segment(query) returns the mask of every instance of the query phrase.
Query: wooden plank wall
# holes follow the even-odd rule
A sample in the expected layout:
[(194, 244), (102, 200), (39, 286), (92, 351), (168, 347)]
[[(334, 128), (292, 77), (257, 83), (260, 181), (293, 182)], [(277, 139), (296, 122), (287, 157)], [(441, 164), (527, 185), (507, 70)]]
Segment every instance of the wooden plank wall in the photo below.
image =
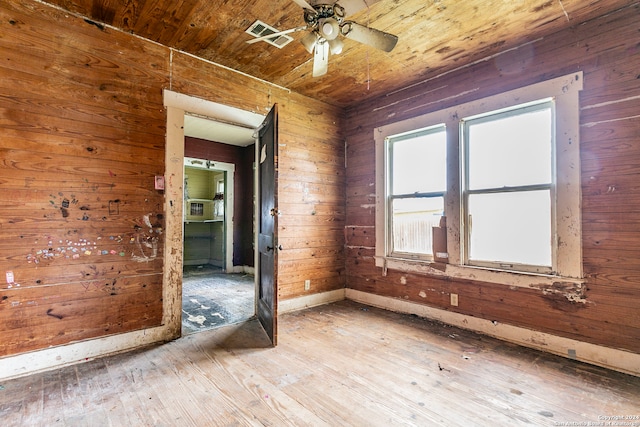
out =
[(185, 137), (185, 157), (190, 157), (234, 164), (235, 168), (234, 189), (235, 196), (234, 201), (234, 235), (233, 266), (254, 266), (253, 246), (254, 242), (253, 231), (253, 214), (254, 209), (253, 194), (254, 182), (253, 169), (255, 144), (245, 147), (241, 147), (189, 137)]
[[(0, 166), (0, 268), (2, 272), (0, 314), (1, 356), (78, 340), (159, 325), (162, 313), (163, 194), (153, 189), (154, 176), (164, 174), (164, 140), (162, 94), (157, 88), (168, 85), (168, 64), (166, 52), (157, 46), (117, 33), (105, 38), (106, 32), (36, 3), (3, 2), (0, 8), (0, 74), (0, 147), (2, 162)], [(13, 282), (4, 279), (7, 271), (12, 272)], [(121, 44), (124, 48), (113, 52), (114, 44)], [(74, 32), (62, 30), (68, 25)]]
[[(280, 142), (281, 242), (285, 248), (281, 254), (281, 300), (304, 294), (304, 278), (312, 279), (311, 293), (344, 287), (343, 237), (344, 221), (344, 147), (339, 130), (339, 110), (215, 65), (30, 0), (4, 0), (0, 8), (0, 273), (0, 357), (96, 337), (160, 325), (162, 318), (164, 196), (154, 189), (154, 176), (164, 174), (166, 115), (161, 92), (166, 89), (265, 114), (274, 102), (280, 105)], [(4, 280), (6, 272), (12, 272), (13, 280)]]
[[(516, 50), (472, 64), (349, 110), (345, 120), (345, 136), (347, 140), (347, 213), (346, 224), (347, 288), (405, 300), (605, 346), (640, 352), (640, 229), (640, 190), (637, 173), (640, 168), (640, 45), (640, 6), (636, 3), (620, 11), (574, 27)], [(375, 173), (375, 156), (373, 128), (580, 70), (584, 71), (584, 89), (581, 94), (581, 137), (583, 256), (587, 285), (587, 304), (574, 304), (563, 297), (555, 298), (536, 290), (460, 280), (445, 280), (418, 274), (408, 274), (390, 270), (385, 278), (374, 263), (375, 231)], [(459, 294), (459, 307), (449, 306), (449, 293)]]
[[(344, 140), (341, 133), (342, 109), (292, 93), (276, 86), (268, 85), (246, 77), (236, 76), (231, 80), (224, 80), (228, 73), (226, 69), (212, 66), (189, 55), (174, 52), (172, 90), (266, 115), (273, 103), (279, 103), (279, 143), (278, 198), (281, 215), (279, 219), (279, 243), (283, 248), (278, 257), (278, 301), (344, 288), (345, 284), (344, 232), (345, 218), (345, 189)], [(304, 291), (304, 280), (311, 280), (310, 290)], [(256, 105), (261, 107), (256, 111)]]

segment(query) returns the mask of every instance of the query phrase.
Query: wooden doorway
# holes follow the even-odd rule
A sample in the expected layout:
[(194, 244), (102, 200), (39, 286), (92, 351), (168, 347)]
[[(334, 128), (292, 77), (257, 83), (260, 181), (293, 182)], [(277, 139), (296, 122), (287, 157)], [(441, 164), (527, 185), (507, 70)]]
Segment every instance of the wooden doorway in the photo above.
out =
[[(252, 233), (254, 197), (254, 180), (253, 167), (255, 142), (251, 132), (248, 136), (248, 146), (236, 146), (190, 137), (189, 123), (185, 123), (185, 156), (206, 147), (207, 152), (200, 151), (206, 158), (184, 157), (184, 211), (182, 298), (182, 336), (241, 322), (256, 316), (255, 297), (254, 254)], [(219, 155), (233, 163), (228, 163), (214, 160)], [(210, 135), (199, 135), (215, 140), (216, 136), (215, 131)]]
[[(264, 120), (263, 115), (165, 90), (164, 100), (167, 111), (167, 142), (165, 164), (165, 209), (166, 213), (165, 228), (166, 232), (164, 253), (163, 320), (166, 339), (176, 338), (181, 335), (183, 270), (183, 237), (184, 193), (183, 189), (184, 179), (185, 136), (184, 127), (187, 114), (213, 119), (221, 123), (232, 124), (249, 129), (252, 136)], [(251, 254), (257, 253), (257, 233), (249, 237), (253, 244)], [(250, 156), (252, 161), (257, 158), (254, 146)], [(252, 191), (257, 187), (257, 174), (253, 180)], [(252, 215), (257, 216), (257, 210), (251, 209)], [(254, 296), (258, 288), (254, 282)], [(254, 256), (254, 265), (258, 262)], [(254, 229), (253, 225), (248, 228)]]

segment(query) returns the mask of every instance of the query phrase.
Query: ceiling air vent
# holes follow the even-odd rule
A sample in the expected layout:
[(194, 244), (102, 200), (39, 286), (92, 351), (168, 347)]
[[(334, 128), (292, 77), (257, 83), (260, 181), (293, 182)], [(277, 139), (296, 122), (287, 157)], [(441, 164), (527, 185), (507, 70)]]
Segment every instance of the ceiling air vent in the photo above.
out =
[[(246, 31), (247, 33), (252, 35), (257, 38), (258, 37), (264, 36), (275, 33), (280, 31), (270, 26), (259, 20), (256, 20)], [(281, 48), (293, 41), (293, 38), (287, 35), (280, 35), (273, 38), (265, 39), (264, 41), (276, 47)]]

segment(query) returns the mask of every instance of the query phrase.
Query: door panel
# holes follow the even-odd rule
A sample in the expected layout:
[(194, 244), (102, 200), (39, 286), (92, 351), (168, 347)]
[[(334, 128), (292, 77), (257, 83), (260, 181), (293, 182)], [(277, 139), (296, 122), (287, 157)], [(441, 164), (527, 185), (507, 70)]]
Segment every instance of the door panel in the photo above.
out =
[(277, 197), (277, 172), (278, 168), (277, 141), (277, 104), (275, 104), (267, 116), (259, 132), (258, 151), (259, 159), (259, 187), (258, 191), (259, 199), (258, 242), (258, 266), (259, 270), (257, 312), (259, 320), (274, 346), (277, 344), (277, 260), (278, 256), (277, 239), (277, 224), (278, 220)]

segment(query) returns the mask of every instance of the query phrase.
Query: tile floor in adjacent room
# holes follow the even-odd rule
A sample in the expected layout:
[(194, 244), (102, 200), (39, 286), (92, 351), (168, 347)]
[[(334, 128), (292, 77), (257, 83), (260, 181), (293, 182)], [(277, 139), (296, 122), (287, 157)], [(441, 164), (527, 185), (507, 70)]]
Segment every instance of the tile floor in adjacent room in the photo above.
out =
[(183, 273), (182, 334), (185, 335), (239, 322), (253, 317), (255, 313), (254, 306), (255, 294), (254, 275), (242, 273), (225, 273), (219, 268), (209, 265), (199, 265), (197, 266), (184, 266)]

